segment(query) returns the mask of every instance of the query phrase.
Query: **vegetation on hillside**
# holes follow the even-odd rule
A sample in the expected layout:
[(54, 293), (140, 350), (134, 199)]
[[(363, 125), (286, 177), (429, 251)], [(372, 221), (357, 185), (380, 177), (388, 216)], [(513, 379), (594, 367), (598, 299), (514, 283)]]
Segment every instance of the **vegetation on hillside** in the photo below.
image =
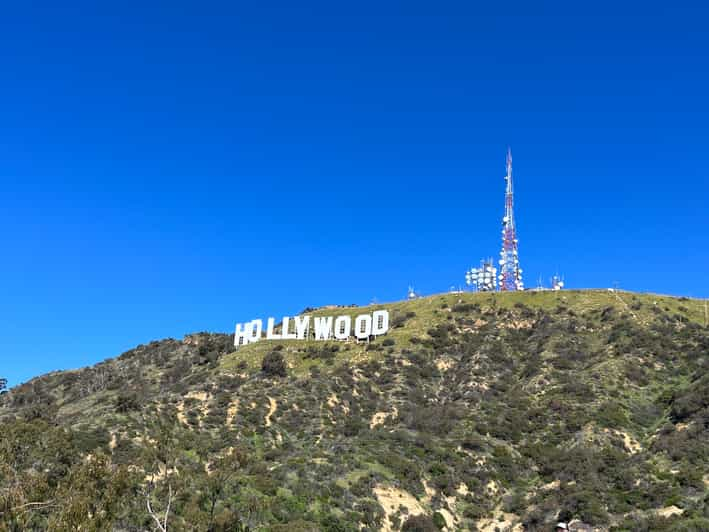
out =
[[(627, 293), (565, 292), (561, 293), (449, 294), (385, 306), (392, 312), (391, 333), (368, 343), (304, 342), (258, 342), (233, 352), (233, 336), (205, 333), (147, 344), (90, 368), (49, 374), (17, 387), (0, 398), (0, 530), (326, 530), (504, 530), (523, 525), (527, 530), (547, 530), (556, 519), (576, 520), (610, 530), (709, 530), (709, 335), (699, 301)], [(363, 310), (349, 307), (337, 311), (355, 314)]]

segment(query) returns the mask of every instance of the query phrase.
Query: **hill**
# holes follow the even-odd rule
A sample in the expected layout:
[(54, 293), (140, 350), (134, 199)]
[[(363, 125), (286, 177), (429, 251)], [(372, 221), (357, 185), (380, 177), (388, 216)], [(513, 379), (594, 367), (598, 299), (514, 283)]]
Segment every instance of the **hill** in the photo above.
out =
[[(393, 323), (390, 333), (371, 342), (258, 342), (233, 351), (233, 335), (200, 333), (143, 345), (90, 368), (47, 374), (0, 395), (0, 530), (327, 530), (549, 530), (555, 519), (572, 519), (603, 530), (709, 530), (709, 337), (703, 301), (624, 292), (566, 291), (550, 292), (447, 294), (366, 308), (389, 308)], [(363, 308), (339, 307), (337, 313), (359, 314)], [(315, 309), (312, 314), (333, 314), (333, 310)]]

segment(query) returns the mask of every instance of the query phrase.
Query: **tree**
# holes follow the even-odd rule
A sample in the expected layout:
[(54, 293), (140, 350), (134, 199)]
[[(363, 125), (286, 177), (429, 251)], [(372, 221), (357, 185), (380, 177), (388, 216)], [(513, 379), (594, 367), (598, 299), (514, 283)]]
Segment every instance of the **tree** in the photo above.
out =
[[(173, 500), (177, 494), (173, 490), (173, 483), (176, 479), (176, 457), (179, 446), (178, 440), (179, 432), (178, 426), (167, 422), (159, 416), (150, 428), (150, 436), (148, 440), (151, 444), (145, 447), (145, 461), (151, 465), (147, 468), (146, 484), (142, 493), (145, 498), (145, 505), (150, 516), (160, 532), (167, 532)], [(163, 508), (157, 508), (159, 503)]]
[(140, 403), (139, 399), (137, 395), (133, 393), (134, 394), (121, 394), (116, 398), (115, 405), (116, 411), (120, 413), (127, 413), (131, 411), (135, 411), (140, 409)]
[(264, 356), (262, 363), (262, 371), (267, 375), (285, 377), (287, 374), (287, 368), (285, 360), (282, 354), (278, 351), (273, 351)]
[(206, 492), (209, 503), (209, 523), (207, 529), (210, 532), (216, 531), (215, 523), (217, 503), (224, 497), (224, 492), (229, 486), (233, 477), (247, 464), (247, 457), (245, 453), (239, 449), (235, 449), (230, 453), (214, 461), (211, 465), (211, 474), (208, 475)]
[(48, 530), (45, 520), (47, 512), (60, 505), (53, 488), (58, 481), (63, 480), (79, 455), (68, 432), (38, 419), (30, 422), (20, 420), (4, 421), (0, 441), (0, 530)]
[(56, 509), (48, 518), (47, 530), (113, 530), (115, 522), (129, 506), (133, 493), (133, 486), (139, 482), (140, 476), (136, 473), (131, 473), (126, 466), (113, 466), (109, 457), (99, 452), (74, 465), (65, 479), (57, 489), (55, 503)]

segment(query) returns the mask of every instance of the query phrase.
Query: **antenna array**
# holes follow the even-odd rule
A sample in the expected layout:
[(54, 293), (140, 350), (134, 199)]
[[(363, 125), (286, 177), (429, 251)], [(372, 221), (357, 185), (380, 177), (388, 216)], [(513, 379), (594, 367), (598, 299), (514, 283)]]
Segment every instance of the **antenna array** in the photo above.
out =
[(493, 260), (491, 258), (486, 260), (481, 260), (479, 268), (472, 268), (466, 272), (466, 284), (473, 287), (478, 291), (494, 291), (497, 287), (497, 270), (494, 266)]

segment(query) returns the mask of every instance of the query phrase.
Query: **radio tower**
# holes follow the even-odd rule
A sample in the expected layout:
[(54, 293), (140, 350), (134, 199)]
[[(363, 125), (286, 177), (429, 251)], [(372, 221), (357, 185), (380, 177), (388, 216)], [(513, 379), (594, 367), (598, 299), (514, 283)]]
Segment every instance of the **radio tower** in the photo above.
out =
[(500, 291), (508, 291), (523, 290), (522, 274), (522, 270), (519, 265), (518, 250), (518, 243), (514, 218), (513, 207), (513, 201), (514, 193), (513, 189), (512, 160), (511, 149), (508, 148), (506, 163), (506, 168), (507, 172), (505, 177), (506, 183), (505, 215), (503, 218), (503, 242), (500, 261)]

